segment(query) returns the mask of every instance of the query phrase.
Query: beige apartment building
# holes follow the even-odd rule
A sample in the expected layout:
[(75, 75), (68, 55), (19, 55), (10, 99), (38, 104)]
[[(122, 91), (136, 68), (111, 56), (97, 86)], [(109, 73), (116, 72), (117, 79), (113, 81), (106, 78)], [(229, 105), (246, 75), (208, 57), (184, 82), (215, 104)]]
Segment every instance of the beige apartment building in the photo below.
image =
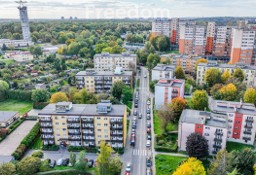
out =
[(132, 54), (125, 52), (121, 54), (109, 54), (107, 51), (106, 53), (96, 54), (94, 57), (94, 68), (98, 71), (111, 71), (115, 70), (116, 67), (121, 67), (125, 70), (135, 70), (137, 65), (137, 56), (136, 54)]
[(256, 67), (254, 66), (253, 66), (238, 64), (233, 65), (229, 64), (219, 64), (216, 62), (210, 62), (208, 63), (199, 63), (197, 70), (197, 76), (196, 80), (197, 84), (201, 85), (205, 84), (205, 79), (204, 79), (206, 71), (209, 69), (214, 68), (218, 69), (222, 73), (226, 72), (224, 71), (229, 71), (231, 75), (237, 68), (241, 68), (245, 76), (244, 81), (244, 82), (247, 86), (248, 87), (256, 87)]
[(54, 104), (50, 104), (45, 107), (39, 114), (40, 132), (42, 140), (44, 145), (66, 145), (77, 146), (92, 147), (99, 146), (101, 141), (105, 141), (109, 144), (114, 148), (121, 148), (125, 147), (126, 141), (127, 131), (126, 126), (127, 120), (126, 105), (113, 105), (107, 100), (101, 102), (97, 104), (73, 104), (70, 102), (61, 102)]
[(132, 88), (133, 84), (133, 72), (131, 71), (123, 71), (121, 67), (117, 67), (115, 71), (98, 71), (95, 69), (88, 69), (85, 71), (81, 71), (76, 74), (76, 80), (77, 88), (79, 89), (86, 88), (88, 92), (99, 93), (103, 93), (110, 92), (112, 86), (115, 82), (120, 81), (121, 81), (126, 85)]

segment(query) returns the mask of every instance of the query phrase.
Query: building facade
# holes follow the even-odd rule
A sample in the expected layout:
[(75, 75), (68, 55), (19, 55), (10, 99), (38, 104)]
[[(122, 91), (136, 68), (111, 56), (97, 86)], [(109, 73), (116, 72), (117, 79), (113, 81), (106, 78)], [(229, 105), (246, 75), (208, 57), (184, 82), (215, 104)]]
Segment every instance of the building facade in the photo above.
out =
[(179, 121), (178, 136), (178, 144), (179, 150), (184, 151), (186, 151), (186, 146), (187, 138), (190, 134), (194, 133), (198, 133), (203, 136), (205, 137), (208, 142), (208, 149), (210, 155), (214, 155), (215, 154), (220, 150), (225, 148), (226, 147), (226, 143), (228, 131), (228, 127), (227, 122), (226, 120), (222, 118), (218, 118), (211, 113), (210, 112), (193, 110), (185, 109), (182, 113)]
[(19, 114), (18, 112), (10, 111), (0, 111), (0, 128), (6, 128), (12, 124), (13, 122), (19, 118)]
[(127, 121), (126, 106), (124, 105), (113, 105), (108, 101), (102, 101), (101, 103), (95, 104), (73, 104), (70, 102), (61, 102), (54, 104), (49, 104), (43, 109), (39, 112), (40, 133), (44, 145), (66, 145), (77, 146), (92, 147), (99, 146), (101, 141), (105, 141), (109, 144), (114, 148), (123, 148), (126, 143), (126, 137), (127, 133), (126, 126)]
[(121, 68), (116, 68), (115, 72), (109, 71), (98, 71), (94, 69), (88, 69), (85, 71), (81, 71), (76, 74), (76, 80), (77, 88), (79, 89), (86, 88), (88, 92), (99, 93), (103, 93), (110, 92), (112, 86), (115, 82), (120, 81), (121, 81), (126, 85), (132, 88), (133, 86), (133, 72), (131, 71), (124, 71), (123, 72)]
[(208, 22), (207, 27), (206, 39), (206, 43), (205, 54), (207, 55), (211, 55), (213, 52), (214, 45), (215, 33), (215, 22)]
[(137, 65), (137, 58), (136, 54), (132, 54), (126, 53), (118, 54), (100, 53), (102, 54), (96, 54), (94, 57), (94, 68), (98, 71), (111, 71), (115, 70), (116, 67), (121, 67), (125, 70), (135, 70)]
[(158, 82), (155, 86), (155, 108), (156, 110), (160, 109), (171, 102), (172, 99), (178, 97), (184, 98), (185, 80), (177, 79), (162, 79), (158, 81)]
[(31, 40), (30, 35), (29, 20), (27, 10), (27, 6), (26, 6), (23, 4), (27, 2), (20, 0), (22, 1), (18, 1), (16, 2), (20, 5), (18, 7), (19, 11), (21, 24), (23, 37), (23, 40), (28, 41), (30, 41)]
[(213, 54), (216, 56), (230, 56), (231, 52), (231, 46), (232, 42), (231, 37), (232, 27), (224, 26), (217, 26), (216, 29), (216, 33), (214, 49)]
[(170, 37), (170, 20), (165, 18), (158, 18), (154, 20), (153, 19), (152, 25), (152, 29), (151, 36), (154, 37), (161, 35), (163, 35), (169, 37)]
[(204, 79), (206, 71), (209, 69), (214, 68), (218, 69), (221, 73), (223, 73), (228, 70), (231, 75), (237, 68), (241, 68), (245, 76), (244, 81), (244, 82), (247, 86), (248, 87), (256, 87), (256, 68), (255, 66), (251, 66), (239, 64), (232, 65), (230, 64), (219, 64), (216, 62), (212, 63), (210, 62), (208, 63), (199, 63), (197, 69), (197, 76), (196, 80), (197, 84), (201, 85), (205, 84), (205, 79)]
[(174, 75), (175, 67), (176, 66), (163, 64), (158, 64), (157, 66), (152, 69), (152, 73), (151, 80), (153, 81), (163, 79), (172, 79)]

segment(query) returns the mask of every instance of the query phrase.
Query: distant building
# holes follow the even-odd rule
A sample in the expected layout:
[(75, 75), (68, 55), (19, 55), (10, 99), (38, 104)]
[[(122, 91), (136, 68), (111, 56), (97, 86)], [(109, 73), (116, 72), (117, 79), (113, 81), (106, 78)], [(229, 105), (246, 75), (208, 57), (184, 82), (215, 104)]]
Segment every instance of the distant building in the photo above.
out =
[(245, 76), (244, 81), (244, 82), (247, 86), (248, 87), (256, 87), (256, 68), (255, 66), (251, 66), (240, 64), (234, 64), (236, 65), (228, 64), (219, 64), (216, 62), (210, 62), (208, 63), (199, 63), (197, 69), (197, 73), (196, 80), (197, 84), (201, 85), (205, 84), (205, 79), (204, 79), (206, 71), (209, 69), (214, 68), (218, 69), (222, 73), (226, 72), (224, 71), (229, 71), (231, 75), (237, 68), (241, 68)]
[(40, 111), (39, 114), (40, 134), (43, 141), (43, 145), (65, 145), (78, 146), (91, 147), (100, 146), (101, 141), (105, 141), (109, 144), (114, 148), (121, 148), (125, 147), (126, 143), (127, 131), (127, 120), (126, 105), (113, 105), (108, 101), (102, 101), (101, 103), (95, 104), (73, 104), (70, 102), (61, 102), (54, 104), (50, 104)]
[(6, 128), (12, 124), (15, 120), (19, 118), (19, 114), (18, 112), (10, 111), (0, 111), (0, 128)]
[(45, 84), (36, 84), (35, 87), (35, 89), (39, 90), (43, 90), (47, 88)]
[(111, 71), (115, 70), (116, 67), (121, 67), (125, 70), (135, 70), (137, 65), (137, 55), (124, 52), (125, 53), (119, 54), (109, 54), (107, 51), (106, 53), (96, 54), (94, 57), (94, 68), (98, 71)]
[(162, 64), (158, 64), (157, 66), (152, 69), (152, 79), (151, 79), (152, 81), (156, 80), (165, 79), (172, 79), (174, 76), (175, 66), (171, 65)]
[(185, 80), (177, 79), (161, 79), (155, 86), (155, 109), (157, 110), (163, 107), (167, 104), (171, 103), (171, 101), (173, 98), (180, 97), (184, 98), (185, 82)]
[(16, 40), (4, 39), (0, 39), (0, 47), (3, 47), (4, 44), (6, 47), (27, 47), (33, 45), (33, 42), (32, 41), (22, 40)]
[(157, 37), (155, 36), (163, 35), (169, 37), (170, 37), (170, 20), (165, 18), (156, 18), (158, 19), (154, 19), (152, 23), (152, 34), (151, 32), (152, 37)]
[(99, 93), (104, 93), (108, 92), (109, 93), (113, 84), (117, 81), (121, 81), (126, 85), (132, 88), (133, 84), (133, 72), (131, 71), (123, 71), (121, 67), (117, 67), (115, 71), (116, 72), (108, 71), (98, 71), (94, 69), (88, 69), (85, 71), (81, 71), (76, 74), (76, 76), (77, 88), (81, 89), (82, 88), (86, 88), (88, 92)]

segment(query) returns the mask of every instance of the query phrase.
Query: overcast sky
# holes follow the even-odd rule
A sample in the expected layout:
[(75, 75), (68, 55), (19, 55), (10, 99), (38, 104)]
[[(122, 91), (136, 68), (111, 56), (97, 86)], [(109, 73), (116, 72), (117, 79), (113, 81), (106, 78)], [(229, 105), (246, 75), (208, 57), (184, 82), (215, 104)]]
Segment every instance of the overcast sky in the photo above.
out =
[[(256, 16), (256, 0), (28, 0), (27, 4), (29, 12), (29, 17), (34, 19), (37, 18), (59, 18), (63, 16), (68, 19), (71, 16), (81, 18), (122, 18), (127, 17), (131, 18), (138, 17), (201, 17), (224, 16)], [(0, 18), (18, 18), (17, 4), (15, 4), (14, 0), (0, 0)]]

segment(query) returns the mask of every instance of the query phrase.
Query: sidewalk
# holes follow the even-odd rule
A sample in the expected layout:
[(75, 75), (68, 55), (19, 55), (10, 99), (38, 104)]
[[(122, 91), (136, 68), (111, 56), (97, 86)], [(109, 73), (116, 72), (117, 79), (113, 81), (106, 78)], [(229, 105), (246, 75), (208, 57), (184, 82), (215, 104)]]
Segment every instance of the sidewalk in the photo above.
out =
[(166, 155), (180, 157), (190, 157), (187, 155), (178, 153), (174, 153), (162, 152), (155, 152), (156, 156), (157, 154), (162, 155)]

